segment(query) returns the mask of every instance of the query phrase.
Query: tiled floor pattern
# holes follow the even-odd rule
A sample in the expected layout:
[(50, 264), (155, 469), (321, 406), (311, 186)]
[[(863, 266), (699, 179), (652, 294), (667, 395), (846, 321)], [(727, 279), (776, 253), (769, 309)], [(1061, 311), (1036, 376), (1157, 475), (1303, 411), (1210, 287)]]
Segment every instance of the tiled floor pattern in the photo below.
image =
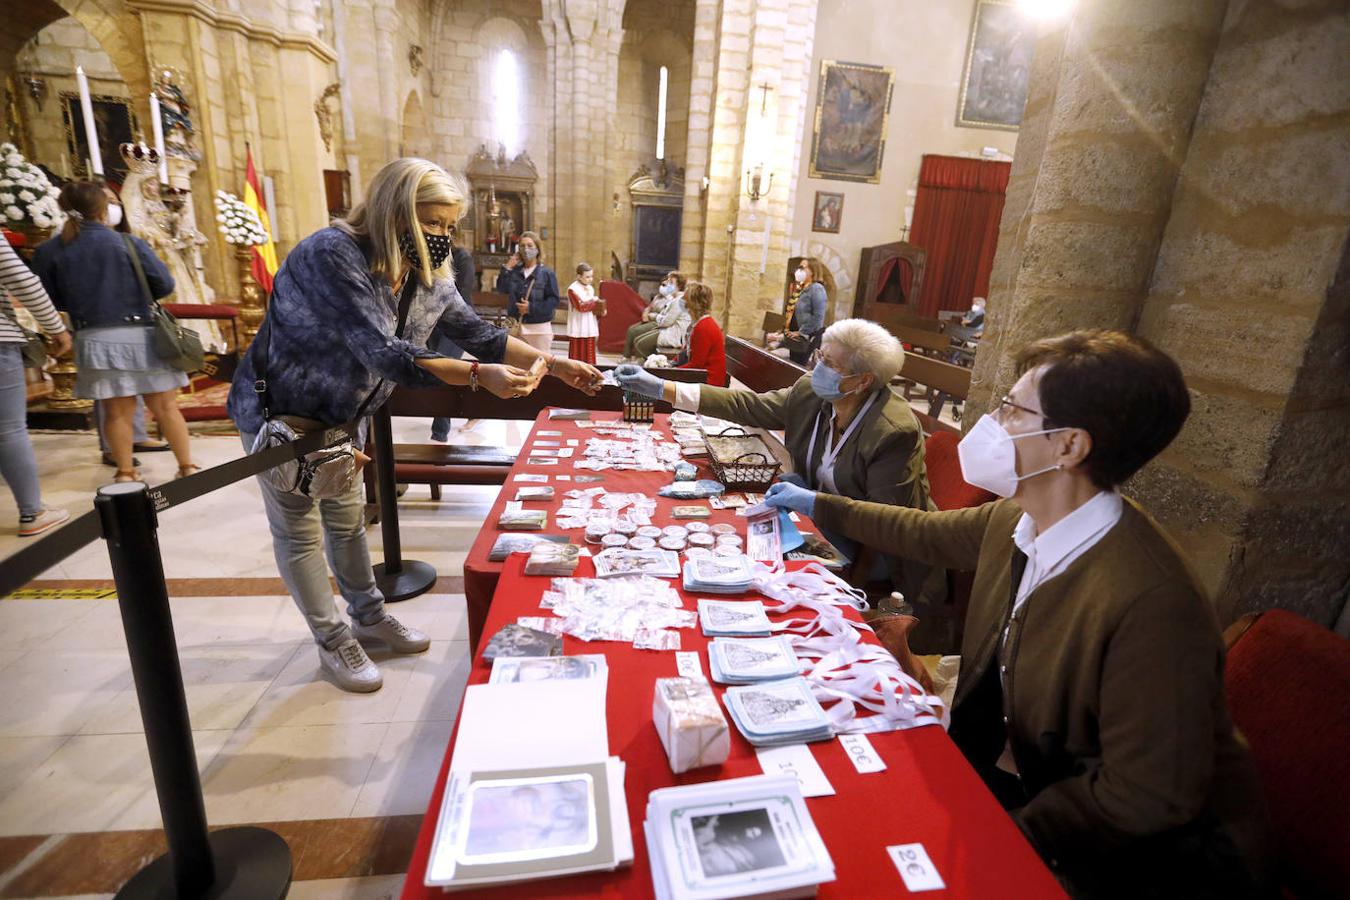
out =
[[(321, 677), (309, 633), (278, 577), (256, 487), (245, 481), (161, 514), (160, 539), (208, 818), (212, 826), (267, 822), (291, 844), (297, 881), (291, 897), (370, 898), (397, 896), (420, 818), (443, 757), (470, 663), (464, 614), (462, 560), (496, 495), (496, 487), (447, 488), (442, 502), (431, 502), (426, 486), (413, 486), (399, 506), (404, 555), (433, 563), (441, 577), (429, 593), (391, 608), (403, 621), (429, 632), (434, 642), (426, 654), (400, 657), (372, 653), (384, 672), (385, 687), (373, 695), (346, 694)], [(28, 588), (45, 591), (35, 598), (0, 601), (0, 897), (110, 896), (127, 877), (163, 850), (159, 815), (116, 597), (91, 598), (113, 586), (104, 548), (96, 542), (45, 573)], [(93, 435), (34, 434), (47, 501), (82, 513), (94, 488), (111, 473), (97, 462)], [(518, 447), (530, 424), (493, 422), (452, 436), (465, 443)], [(204, 466), (224, 462), (241, 452), (234, 437), (194, 437), (194, 453)], [(143, 466), (152, 483), (173, 473), (169, 454), (145, 454)], [(426, 420), (397, 420), (397, 440), (423, 440), (429, 428)], [(23, 545), (9, 528), (0, 535), (0, 558)], [(11, 496), (2, 492), (0, 524), (15, 519)], [(370, 530), (372, 553), (381, 557), (379, 528)]]

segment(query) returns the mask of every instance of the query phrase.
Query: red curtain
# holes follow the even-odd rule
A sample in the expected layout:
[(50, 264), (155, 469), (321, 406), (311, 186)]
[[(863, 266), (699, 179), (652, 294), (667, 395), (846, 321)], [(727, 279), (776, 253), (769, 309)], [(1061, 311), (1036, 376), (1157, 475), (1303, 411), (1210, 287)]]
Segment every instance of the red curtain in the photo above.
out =
[(934, 316), (941, 310), (969, 310), (973, 296), (987, 296), (1011, 163), (925, 154), (922, 161), (909, 241), (926, 250), (926, 271), (918, 303), (919, 315)]
[[(908, 304), (912, 304), (915, 298), (910, 295), (913, 278), (913, 268), (909, 260), (898, 257), (893, 257), (884, 263), (878, 278), (873, 288), (874, 294), (868, 299), (872, 301), (888, 301)], [(899, 269), (898, 277), (896, 273), (897, 265)]]

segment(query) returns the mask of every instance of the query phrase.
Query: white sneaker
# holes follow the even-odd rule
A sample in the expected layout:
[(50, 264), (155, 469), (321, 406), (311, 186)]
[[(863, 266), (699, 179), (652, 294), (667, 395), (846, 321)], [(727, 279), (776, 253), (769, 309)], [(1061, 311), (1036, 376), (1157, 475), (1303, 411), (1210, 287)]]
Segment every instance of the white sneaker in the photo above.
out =
[(66, 509), (52, 508), (44, 508), (34, 517), (30, 519), (21, 516), (18, 535), (22, 537), (36, 536), (70, 519), (70, 514)]
[(358, 641), (353, 638), (342, 643), (332, 650), (319, 647), (318, 651), (322, 668), (328, 671), (343, 690), (351, 692), (373, 692), (382, 688), (382, 675), (376, 665), (371, 661)]
[(365, 625), (353, 621), (352, 629), (357, 639), (366, 642), (378, 641), (384, 644), (396, 653), (405, 654), (426, 652), (430, 644), (429, 635), (408, 627), (386, 613), (383, 618), (370, 625)]

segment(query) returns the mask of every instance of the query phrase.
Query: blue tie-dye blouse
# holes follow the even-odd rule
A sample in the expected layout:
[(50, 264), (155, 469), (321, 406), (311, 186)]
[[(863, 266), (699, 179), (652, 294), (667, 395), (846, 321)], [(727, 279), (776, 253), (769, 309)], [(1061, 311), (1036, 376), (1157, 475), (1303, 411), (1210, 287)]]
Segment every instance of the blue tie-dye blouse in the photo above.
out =
[[(266, 369), (272, 414), (302, 416), (335, 426), (352, 418), (368, 395), (384, 380), (366, 411), (378, 409), (397, 384), (425, 388), (442, 382), (416, 364), (416, 359), (442, 356), (426, 348), (427, 338), (439, 321), (444, 334), (479, 360), (490, 363), (503, 361), (507, 333), (483, 321), (458, 293), (453, 279), (438, 279), (430, 289), (419, 285), (411, 303), (402, 339), (396, 338), (397, 300), (387, 282), (369, 272), (367, 260), (353, 237), (331, 226), (301, 241), (287, 256), (276, 277), (263, 328), (271, 331)], [(227, 407), (230, 416), (242, 433), (257, 433), (263, 425), (261, 403), (254, 389), (255, 375), (253, 353), (248, 353), (235, 373)]]

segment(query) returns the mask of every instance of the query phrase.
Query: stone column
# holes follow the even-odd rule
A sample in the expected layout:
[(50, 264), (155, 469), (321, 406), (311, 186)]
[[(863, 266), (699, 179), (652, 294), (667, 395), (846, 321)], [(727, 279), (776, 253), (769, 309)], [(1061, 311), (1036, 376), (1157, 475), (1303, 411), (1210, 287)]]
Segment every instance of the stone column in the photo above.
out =
[(1132, 329), (1148, 291), (1149, 280), (1227, 4), (1224, 0), (1139, 0), (1125, 4), (1107, 0), (1081, 0), (1069, 24), (1039, 39), (1025, 114), (1014, 160), (991, 281), (985, 337), (976, 365), (966, 419), (972, 421), (1012, 384), (1012, 355), (1029, 341), (1077, 328), (1094, 327)]
[[(729, 334), (758, 335), (764, 309), (780, 308), (790, 230), (790, 207), (807, 97), (806, 87), (815, 25), (815, 5), (797, 0), (724, 0), (714, 27), (715, 49), (712, 59), (712, 108), (709, 115), (697, 98), (707, 88), (709, 21), (713, 11), (701, 3), (696, 10), (694, 68), (691, 83), (690, 142), (690, 192), (699, 190), (705, 172), (710, 184), (701, 208), (694, 211), (685, 227), (684, 259), (699, 259), (698, 273), (716, 294), (714, 312)], [(763, 166), (762, 196), (754, 201), (749, 197), (747, 171)], [(709, 122), (706, 144), (700, 144), (705, 120)], [(701, 173), (702, 146), (707, 146), (706, 167)], [(687, 246), (693, 230), (696, 246)]]
[(1350, 575), (1350, 466), (1345, 465), (1350, 438), (1350, 96), (1350, 19), (1342, 3), (1311, 4), (1295, 14), (1272, 0), (1230, 5), (1179, 180), (1138, 332), (1177, 358), (1185, 371), (1194, 407), (1179, 439), (1137, 478), (1132, 487), (1183, 543), (1218, 601), (1221, 620), (1276, 605), (1289, 608), (1329, 626), (1344, 615)]

